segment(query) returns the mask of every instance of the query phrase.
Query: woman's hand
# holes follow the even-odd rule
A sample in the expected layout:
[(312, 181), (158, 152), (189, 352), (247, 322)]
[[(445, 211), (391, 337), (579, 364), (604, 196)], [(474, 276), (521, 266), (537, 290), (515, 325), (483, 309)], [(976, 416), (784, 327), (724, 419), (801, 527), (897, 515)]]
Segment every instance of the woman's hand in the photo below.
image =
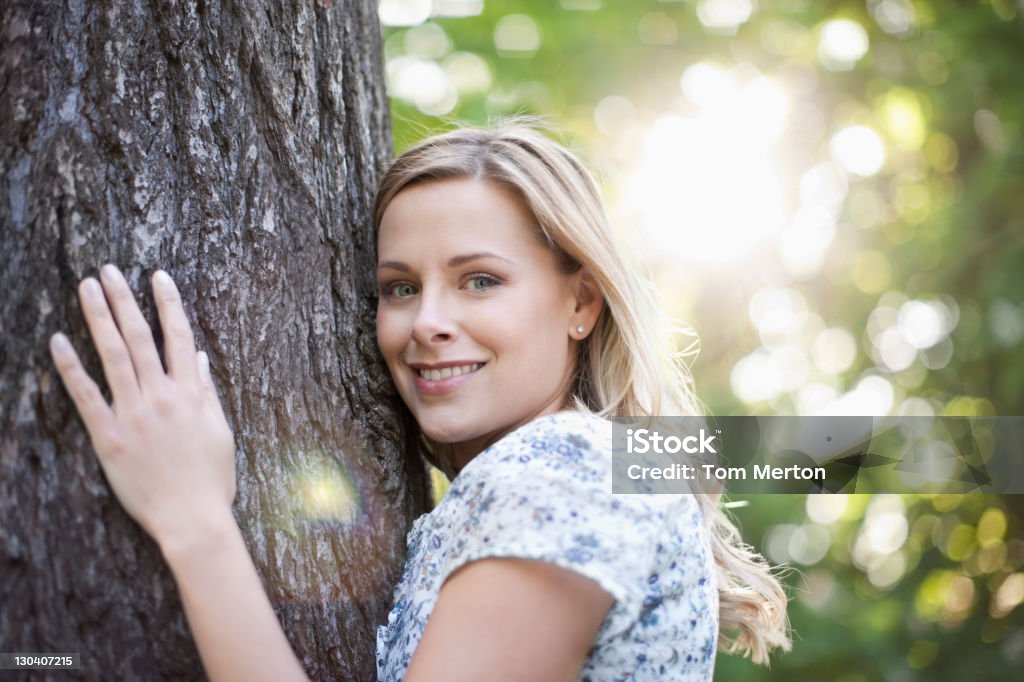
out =
[(107, 479), (127, 512), (162, 545), (187, 543), (232, 515), (231, 506), (236, 490), (233, 435), (227, 423), (210, 376), (207, 355), (197, 351), (176, 285), (164, 271), (157, 271), (153, 278), (154, 294), (165, 339), (168, 371), (164, 371), (150, 330), (125, 279), (114, 266), (108, 264), (101, 269), (102, 286), (93, 278), (84, 279), (78, 288), (82, 310), (101, 359), (114, 404), (108, 405), (63, 333), (51, 337), (50, 348), (61, 377), (83, 419)]

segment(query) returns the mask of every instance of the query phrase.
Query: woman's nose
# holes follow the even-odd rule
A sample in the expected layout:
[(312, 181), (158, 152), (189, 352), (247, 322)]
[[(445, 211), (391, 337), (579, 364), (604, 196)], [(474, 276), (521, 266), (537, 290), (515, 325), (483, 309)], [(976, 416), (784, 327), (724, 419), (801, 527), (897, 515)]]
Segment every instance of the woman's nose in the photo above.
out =
[(451, 304), (442, 293), (423, 291), (420, 297), (420, 304), (413, 323), (412, 336), (419, 343), (426, 345), (448, 342), (454, 340), (458, 334), (458, 326), (454, 309)]

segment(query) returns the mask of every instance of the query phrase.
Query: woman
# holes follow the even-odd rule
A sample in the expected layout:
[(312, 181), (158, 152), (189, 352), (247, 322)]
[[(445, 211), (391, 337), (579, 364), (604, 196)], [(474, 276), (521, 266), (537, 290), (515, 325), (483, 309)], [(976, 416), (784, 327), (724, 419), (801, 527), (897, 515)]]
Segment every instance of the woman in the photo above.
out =
[[(378, 630), (378, 675), (383, 680), (578, 679), (711, 680), (715, 649), (744, 652), (765, 663), (770, 647), (789, 648), (783, 590), (759, 556), (743, 546), (712, 495), (613, 496), (610, 491), (610, 416), (697, 414), (686, 370), (674, 361), (657, 305), (615, 247), (595, 183), (573, 154), (518, 120), (489, 131), (462, 129), (428, 139), (401, 155), (382, 180), (374, 211), (378, 232), (378, 344), (401, 396), (419, 428), (422, 453), (454, 479), (443, 501), (410, 531), (408, 560), (387, 625)], [(235, 488), (232, 437), (214, 391), (205, 354), (197, 352), (176, 289), (165, 272), (155, 273), (154, 291), (167, 343), (167, 373), (162, 368), (149, 330), (117, 268), (104, 266), (100, 283), (90, 278), (80, 285), (83, 309), (112, 391), (115, 405), (108, 407), (62, 334), (50, 342), (55, 361), (89, 431), (105, 472), (124, 507), (157, 540), (175, 576), (207, 672), (212, 679), (302, 679), (303, 673), (276, 620), (230, 512)]]

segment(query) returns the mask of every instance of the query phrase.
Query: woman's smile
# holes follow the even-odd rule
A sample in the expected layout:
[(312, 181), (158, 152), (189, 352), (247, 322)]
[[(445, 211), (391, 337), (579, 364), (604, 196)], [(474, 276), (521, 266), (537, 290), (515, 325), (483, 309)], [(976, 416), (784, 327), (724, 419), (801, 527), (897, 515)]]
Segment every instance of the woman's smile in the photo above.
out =
[(430, 364), (410, 363), (410, 366), (416, 374), (415, 386), (423, 395), (443, 395), (449, 393), (462, 386), (471, 379), (473, 374), (479, 371), (487, 363), (456, 361)]

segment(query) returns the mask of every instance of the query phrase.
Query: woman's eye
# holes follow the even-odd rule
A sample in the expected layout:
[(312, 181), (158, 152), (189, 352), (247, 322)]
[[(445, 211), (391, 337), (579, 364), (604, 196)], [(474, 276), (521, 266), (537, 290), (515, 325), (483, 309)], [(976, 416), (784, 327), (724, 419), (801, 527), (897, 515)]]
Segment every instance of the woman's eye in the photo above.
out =
[(397, 283), (389, 284), (382, 286), (382, 293), (388, 297), (401, 298), (413, 295), (416, 293), (415, 287), (411, 284), (407, 282), (399, 282)]
[(488, 275), (472, 275), (466, 282), (466, 288), (470, 290), (479, 291), (486, 290), (498, 284), (499, 283), (497, 279)]

